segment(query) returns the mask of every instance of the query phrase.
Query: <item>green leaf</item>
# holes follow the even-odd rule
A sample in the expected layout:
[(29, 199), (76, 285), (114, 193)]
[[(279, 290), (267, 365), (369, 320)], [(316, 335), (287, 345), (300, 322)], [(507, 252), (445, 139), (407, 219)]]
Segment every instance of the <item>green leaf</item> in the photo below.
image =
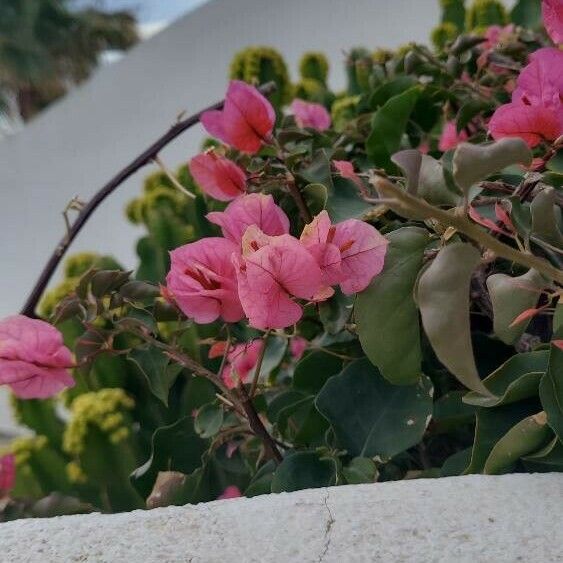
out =
[(563, 445), (556, 436), (552, 440), (548, 445), (533, 453), (522, 457), (523, 464), (529, 472), (563, 472)]
[(421, 154), (417, 149), (409, 149), (393, 154), (391, 160), (400, 167), (407, 179), (407, 191), (412, 194), (415, 194), (424, 199), (431, 204), (439, 206), (443, 205), (454, 206), (458, 204), (460, 197), (449, 189), (447, 185), (442, 164), (430, 156)]
[(488, 110), (494, 109), (494, 105), (489, 101), (478, 99), (472, 99), (461, 106), (456, 117), (456, 128), (458, 133), (462, 131), (472, 120), (476, 116)]
[(375, 110), (384, 105), (389, 99), (398, 95), (410, 89), (418, 83), (415, 78), (411, 76), (400, 76), (395, 79), (388, 82), (380, 86), (372, 93), (369, 101), (369, 105), (372, 110)]
[(423, 262), (424, 250), (429, 241), (428, 231), (417, 227), (404, 227), (388, 234), (389, 243), (383, 270), (364, 291), (357, 295), (354, 311), (359, 339), (364, 351), (372, 363), (378, 367), (384, 377), (394, 384), (410, 384), (417, 381), (421, 373), (421, 364), (420, 333), (417, 309), (413, 297), (413, 287)]
[[(271, 374), (279, 365), (284, 357), (287, 349), (288, 343), (287, 339), (279, 336), (271, 335), (267, 338), (266, 348), (260, 370), (260, 377), (264, 378)], [(252, 381), (254, 377), (255, 368), (248, 374), (248, 381)]]
[(503, 404), (507, 404), (537, 395), (540, 379), (547, 369), (549, 352), (544, 350), (518, 354), (512, 357), (482, 381), (493, 396), (470, 392), (464, 396), (463, 401), (468, 404), (483, 407), (493, 407)]
[(305, 451), (289, 454), (278, 467), (274, 475), (271, 488), (273, 493), (288, 492), (306, 489), (325, 487), (336, 484), (336, 465), (334, 460), (330, 459), (321, 459), (318, 453), (311, 451)]
[(312, 215), (316, 215), (326, 208), (328, 199), (328, 191), (325, 185), (317, 183), (311, 183), (304, 187), (302, 191), (305, 202)]
[(462, 143), (456, 148), (453, 159), (453, 170), (454, 178), (458, 186), (466, 193), (472, 185), (486, 178), (492, 174), (512, 164), (519, 164), (530, 165), (532, 160), (532, 154), (526, 143), (521, 138), (505, 138), (487, 145), (477, 145), (466, 143)]
[(466, 449), (459, 451), (447, 458), (442, 467), (440, 472), (442, 477), (454, 476), (458, 476), (463, 474), (466, 467), (469, 465), (471, 457), (471, 448), (466, 448)]
[(375, 462), (371, 459), (363, 457), (354, 457), (347, 466), (343, 467), (342, 472), (348, 484), (374, 483), (378, 479), (378, 471)]
[(466, 469), (463, 474), (479, 473), (483, 472), (486, 461), (496, 443), (516, 424), (523, 419), (537, 412), (537, 401), (522, 401), (489, 409), (483, 408), (479, 408), (477, 412), (475, 432), (475, 436), (471, 454), (471, 461)]
[(131, 481), (143, 498), (147, 497), (151, 491), (159, 471), (177, 471), (188, 475), (201, 466), (201, 459), (207, 447), (207, 442), (199, 437), (195, 432), (191, 415), (182, 418), (170, 425), (158, 428), (153, 434), (151, 445), (151, 454), (148, 460), (131, 474)]
[(221, 406), (213, 403), (204, 405), (198, 412), (194, 422), (194, 429), (199, 436), (204, 439), (210, 438), (216, 435), (221, 428), (224, 418), (224, 411)]
[(465, 391), (452, 391), (440, 397), (434, 404), (433, 415), (433, 430), (439, 432), (447, 432), (458, 428), (462, 425), (473, 421), (475, 414), (475, 408), (462, 401), (463, 396), (465, 395)]
[(335, 294), (331, 298), (318, 304), (319, 314), (320, 319), (326, 332), (331, 335), (335, 335), (343, 330), (345, 325), (349, 321), (352, 310), (354, 300), (354, 296), (344, 295), (339, 288), (335, 288)]
[(532, 29), (536, 29), (540, 27), (542, 21), (541, 0), (517, 0), (510, 14), (512, 22), (524, 28)]
[(554, 338), (563, 338), (563, 298), (560, 297), (558, 302), (555, 308), (555, 311), (553, 317), (553, 334)]
[(563, 443), (563, 349), (559, 348), (556, 344), (552, 344), (550, 350), (549, 364), (547, 370), (540, 383), (539, 392), (542, 405), (547, 415), (547, 419), (548, 423)]
[(276, 466), (274, 461), (270, 460), (259, 468), (246, 489), (244, 493), (244, 496), (249, 498), (255, 496), (271, 493), (271, 486)]
[(399, 150), (410, 117), (420, 93), (420, 88), (416, 86), (391, 98), (375, 113), (372, 119), (372, 130), (366, 142), (366, 150), (369, 158), (375, 166), (386, 169), (391, 169), (391, 155)]
[(486, 283), (491, 299), (493, 310), (493, 326), (495, 334), (506, 344), (512, 344), (518, 340), (526, 330), (530, 320), (521, 322), (514, 326), (510, 326), (514, 319), (525, 310), (536, 307), (540, 297), (540, 290), (547, 285), (542, 275), (531, 268), (527, 273), (517, 277), (512, 277), (502, 273), (494, 274), (487, 278)]
[(317, 394), (330, 377), (340, 372), (342, 368), (342, 360), (335, 356), (320, 350), (308, 353), (296, 365), (293, 377), (293, 385), (296, 389), (313, 394)]
[(333, 222), (337, 223), (350, 218), (357, 218), (362, 216), (366, 210), (371, 209), (372, 205), (364, 201), (360, 197), (360, 192), (358, 187), (353, 180), (339, 176), (333, 176), (332, 180), (333, 190), (329, 192), (326, 208)]
[[(303, 190), (306, 201), (313, 205), (312, 211), (326, 199), (324, 205), (333, 222), (339, 222), (349, 218), (361, 216), (372, 205), (363, 201), (360, 197), (359, 188), (353, 181), (338, 175), (332, 175), (329, 152), (325, 149), (315, 151), (312, 161), (309, 165), (296, 171), (296, 175), (300, 180), (309, 183)], [(319, 186), (323, 185), (326, 189), (326, 198), (324, 192)]]
[(388, 459), (418, 443), (424, 433), (432, 412), (432, 400), (433, 388), (429, 379), (424, 375), (415, 385), (405, 386), (392, 385), (383, 378), (377, 369), (366, 358), (350, 363), (340, 374), (329, 379), (317, 397), (316, 402), (317, 409), (325, 416), (332, 426), (340, 444), (352, 456), (370, 457), (379, 456), (383, 459)]
[(118, 270), (105, 270), (101, 271), (94, 273), (91, 279), (91, 289), (92, 293), (95, 297), (100, 298), (108, 294), (122, 286), (129, 279), (131, 272), (125, 272)]
[(166, 406), (168, 405), (168, 394), (178, 375), (182, 367), (175, 365), (170, 365), (170, 358), (161, 350), (157, 348), (151, 347), (146, 349), (138, 348), (133, 350), (128, 354), (127, 358), (135, 363), (140, 371), (145, 377), (152, 393)]
[(471, 276), (480, 261), (480, 252), (469, 243), (454, 243), (443, 248), (431, 264), (419, 278), (417, 300), (426, 334), (438, 358), (459, 381), (470, 389), (488, 395), (488, 391), (483, 385), (479, 377), (472, 350), (469, 314), (469, 295)]
[(555, 201), (556, 193), (555, 189), (551, 187), (546, 187), (536, 195), (530, 205), (532, 221), (532, 234), (541, 240), (555, 246), (560, 249), (563, 249), (563, 235), (560, 230), (559, 226), (561, 223), (561, 212)]
[(544, 411), (528, 417), (518, 423), (512, 428), (495, 444), (488, 457), (485, 464), (484, 469), (484, 474), (501, 474), (510, 472), (518, 460), (522, 457), (535, 451), (547, 442), (553, 434), (547, 423), (548, 422)]

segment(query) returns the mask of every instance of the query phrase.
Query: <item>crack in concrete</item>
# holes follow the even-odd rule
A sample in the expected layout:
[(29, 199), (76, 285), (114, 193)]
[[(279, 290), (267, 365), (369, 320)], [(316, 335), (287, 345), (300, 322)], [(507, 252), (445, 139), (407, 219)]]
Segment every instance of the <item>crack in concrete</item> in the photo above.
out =
[(328, 513), (328, 518), (326, 524), (324, 535), (324, 542), (323, 549), (318, 558), (318, 563), (321, 563), (327, 555), (331, 542), (331, 533), (335, 520), (328, 504), (330, 494), (328, 490), (323, 500), (324, 505)]

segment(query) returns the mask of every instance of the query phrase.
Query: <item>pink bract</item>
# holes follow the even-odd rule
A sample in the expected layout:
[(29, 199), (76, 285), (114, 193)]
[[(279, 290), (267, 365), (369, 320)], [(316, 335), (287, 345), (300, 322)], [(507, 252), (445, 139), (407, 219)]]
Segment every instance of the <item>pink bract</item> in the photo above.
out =
[(46, 398), (74, 385), (74, 381), (69, 371), (73, 364), (71, 352), (64, 344), (62, 335), (55, 327), (46, 322), (36, 319), (31, 319), (22, 315), (16, 315), (0, 320), (0, 384), (8, 384), (16, 396), (23, 399)]
[(563, 0), (542, 0), (542, 14), (545, 27), (550, 37), (555, 44), (559, 44), (563, 43)]
[(270, 103), (256, 88), (238, 80), (233, 80), (229, 84), (223, 109), (207, 111), (201, 117), (201, 122), (208, 133), (229, 145), (241, 151), (253, 154), (260, 150), (262, 144), (269, 141), (275, 124), (275, 111)]
[(231, 348), (227, 355), (227, 362), (221, 374), (222, 380), (229, 389), (236, 387), (240, 383), (247, 383), (250, 373), (254, 370), (263, 346), (263, 340), (256, 339), (247, 343), (237, 344)]
[(0, 498), (14, 487), (16, 475), (15, 458), (14, 454), (6, 454), (0, 458)]
[(226, 487), (224, 491), (217, 499), (218, 500), (230, 499), (235, 498), (241, 497), (243, 496), (241, 492), (237, 486), (231, 485)]
[(459, 143), (466, 141), (468, 137), (467, 133), (463, 130), (458, 133), (457, 130), (455, 121), (448, 121), (444, 126), (442, 133), (440, 138), (438, 147), (440, 151), (444, 152), (448, 150), (456, 148)]
[(287, 234), (271, 237), (265, 235), (256, 227), (251, 226), (246, 231), (242, 241), (243, 253), (242, 257), (235, 257), (235, 261), (239, 286), (239, 296), (245, 312), (249, 319), (250, 326), (261, 329), (282, 328), (295, 324), (302, 317), (302, 307), (293, 298), (311, 300), (321, 288), (321, 271), (315, 260), (297, 239)]
[(353, 164), (351, 162), (347, 161), (333, 160), (332, 163), (341, 176), (349, 179), (356, 183), (361, 189), (363, 189), (363, 185), (361, 180), (354, 170)]
[(303, 355), (306, 349), (308, 348), (309, 344), (308, 340), (303, 337), (299, 336), (294, 336), (290, 341), (289, 346), (290, 352), (295, 360), (299, 360)]
[(560, 111), (540, 105), (534, 106), (517, 103), (512, 103), (501, 106), (496, 110), (489, 123), (489, 130), (494, 140), (506, 137), (520, 137), (532, 148), (544, 140), (556, 140), (563, 132), (563, 116)]
[(499, 107), (495, 112), (489, 123), (489, 130), (494, 139), (513, 136), (522, 138), (531, 148), (545, 140), (551, 141), (557, 139), (563, 132), (563, 105), (562, 101), (563, 91), (563, 52), (553, 48), (544, 48), (533, 53), (530, 58), (530, 62), (522, 71), (517, 81), (517, 86), (512, 95), (512, 102)]
[(388, 242), (374, 227), (362, 221), (351, 219), (332, 225), (327, 212), (323, 211), (312, 220), (305, 228), (301, 236), (301, 241), (317, 260), (323, 274), (323, 282), (329, 285), (339, 284), (344, 294), (351, 294), (359, 292), (366, 288), (374, 277), (382, 271)]
[(241, 242), (244, 233), (249, 226), (255, 225), (267, 235), (280, 235), (289, 233), (289, 219), (281, 208), (277, 206), (271, 195), (257, 194), (248, 194), (240, 197), (228, 205), (224, 212), (209, 212), (206, 217), (211, 222), (221, 227), (222, 233), (224, 237), (238, 244)]
[(171, 267), (166, 279), (168, 291), (172, 296), (180, 309), (197, 323), (209, 323), (221, 317), (228, 322), (238, 322), (244, 315), (238, 296), (235, 271), (232, 261), (232, 255), (240, 251), (233, 242), (219, 237), (210, 237), (180, 247), (171, 252)]
[(207, 153), (202, 153), (191, 159), (189, 166), (190, 172), (197, 183), (205, 193), (218, 200), (223, 201), (229, 201), (234, 199), (244, 193), (246, 189), (246, 176), (243, 170), (233, 162), (211, 151)]
[(295, 99), (290, 106), (290, 110), (293, 114), (297, 125), (302, 128), (308, 127), (319, 131), (323, 131), (329, 128), (331, 124), (331, 117), (325, 107), (320, 104), (309, 102), (299, 99)]

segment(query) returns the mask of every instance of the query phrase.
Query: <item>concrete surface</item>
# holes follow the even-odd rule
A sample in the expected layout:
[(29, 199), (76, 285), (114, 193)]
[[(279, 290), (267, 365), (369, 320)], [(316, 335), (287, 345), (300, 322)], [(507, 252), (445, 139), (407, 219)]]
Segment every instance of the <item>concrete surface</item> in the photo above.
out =
[(0, 560), (14, 562), (140, 562), (147, 563), (190, 562), (195, 563), (233, 561), (242, 563), (297, 562), (332, 562), (337, 563), (370, 562), (447, 563), (524, 562), (542, 563), (563, 561), (563, 474), (471, 476), (328, 488), (244, 499), (223, 500), (195, 506), (175, 507), (103, 516), (98, 514), (18, 521), (0, 525)]

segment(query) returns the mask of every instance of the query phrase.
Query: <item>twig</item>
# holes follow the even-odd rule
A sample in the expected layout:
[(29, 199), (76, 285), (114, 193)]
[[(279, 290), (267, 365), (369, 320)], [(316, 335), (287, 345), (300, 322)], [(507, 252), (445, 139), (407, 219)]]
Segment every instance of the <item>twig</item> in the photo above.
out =
[(175, 187), (182, 193), (188, 197), (192, 199), (196, 198), (195, 194), (194, 194), (188, 190), (177, 180), (173, 174), (164, 163), (158, 155), (154, 157), (153, 162), (158, 165), (161, 170)]
[[(21, 314), (31, 317), (35, 317), (35, 309), (44, 291), (60, 262), (71, 244), (98, 206), (118, 187), (127, 179), (140, 169), (155, 159), (161, 150), (186, 130), (199, 122), (202, 113), (206, 111), (223, 108), (224, 99), (187, 118), (175, 124), (162, 136), (118, 173), (106, 184), (102, 187), (84, 207), (70, 229), (57, 246), (45, 266), (34, 286), (29, 296), (21, 310)], [(272, 81), (258, 88), (264, 94), (272, 93), (276, 87)]]
[(251, 386), (250, 393), (250, 397), (253, 398), (255, 394), (260, 375), (262, 364), (264, 359), (267, 346), (268, 339), (270, 332), (269, 330), (264, 333), (263, 340), (263, 344), (255, 367), (255, 371), (253, 380)]
[(372, 181), (377, 190), (386, 197), (395, 197), (396, 201), (395, 206), (404, 211), (414, 213), (419, 217), (426, 219), (434, 219), (445, 225), (451, 226), (481, 245), (491, 250), (498, 256), (517, 263), (528, 268), (532, 268), (545, 275), (548, 279), (552, 279), (563, 286), (563, 271), (554, 267), (547, 261), (530, 253), (520, 251), (499, 241), (463, 216), (435, 207), (420, 199), (411, 195), (386, 179), (376, 175)]
[(245, 412), (251, 429), (263, 442), (267, 455), (277, 463), (281, 462), (283, 458), (275, 442), (266, 429), (261, 421), (253, 404), (246, 390), (242, 384), (238, 388), (241, 396), (240, 403)]

